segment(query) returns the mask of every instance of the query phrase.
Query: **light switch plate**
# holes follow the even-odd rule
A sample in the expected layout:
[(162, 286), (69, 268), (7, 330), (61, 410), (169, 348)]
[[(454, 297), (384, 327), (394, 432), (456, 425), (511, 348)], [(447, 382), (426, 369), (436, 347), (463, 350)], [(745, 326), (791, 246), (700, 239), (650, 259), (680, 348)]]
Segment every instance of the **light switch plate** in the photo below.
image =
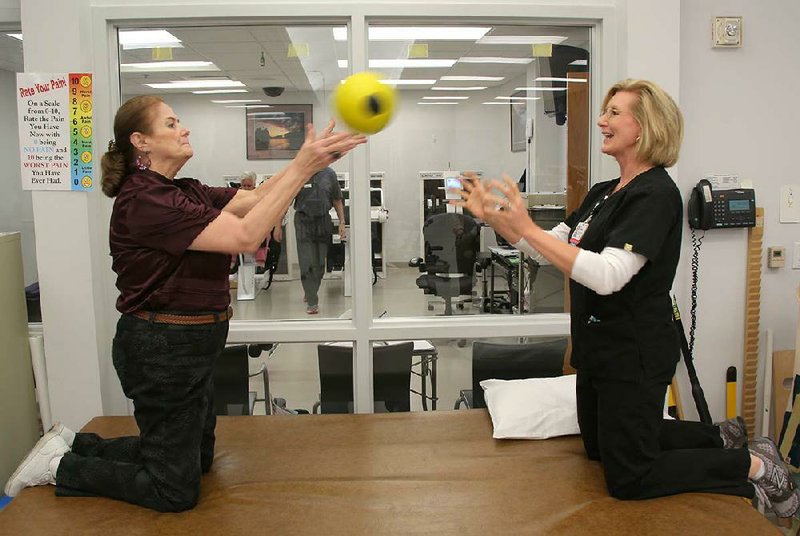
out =
[(782, 185), (780, 190), (779, 221), (782, 223), (800, 223), (800, 185)]
[(715, 17), (712, 26), (712, 44), (715, 48), (719, 47), (724, 48), (740, 47), (742, 43), (742, 17)]

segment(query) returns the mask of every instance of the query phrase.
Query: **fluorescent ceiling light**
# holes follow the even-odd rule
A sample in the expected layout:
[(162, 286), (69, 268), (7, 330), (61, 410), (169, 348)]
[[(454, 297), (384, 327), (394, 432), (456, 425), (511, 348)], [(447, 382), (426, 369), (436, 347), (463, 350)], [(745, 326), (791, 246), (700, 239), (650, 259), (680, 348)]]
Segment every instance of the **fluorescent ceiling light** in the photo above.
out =
[(505, 77), (481, 76), (444, 76), (440, 78), (440, 81), (502, 81)]
[(491, 35), (493, 36), (485, 36), (478, 40), (477, 44), (517, 45), (548, 44), (559, 44), (566, 40), (568, 37), (560, 36), (497, 36)]
[(568, 88), (560, 87), (517, 87), (514, 91), (532, 91), (549, 92), (566, 91)]
[(497, 57), (463, 57), (458, 60), (459, 63), (489, 63), (512, 64), (529, 64), (534, 58), (519, 58)]
[[(448, 68), (455, 64), (457, 60), (449, 59), (371, 59), (369, 62), (369, 68), (384, 68), (388, 69), (395, 68)], [(341, 68), (348, 68), (348, 60), (338, 60), (338, 66)]]
[(269, 108), (272, 106), (270, 105), (226, 105), (225, 108), (247, 108), (251, 109), (264, 108)]
[(23, 34), (21, 33), (7, 33), (6, 35), (12, 38), (22, 41), (23, 39)]
[(166, 83), (143, 84), (154, 89), (191, 89), (220, 88), (243, 87), (246, 85), (239, 81), (227, 80), (187, 80), (183, 81), (173, 81)]
[(456, 105), (460, 103), (456, 102), (417, 102), (417, 104), (424, 105)]
[(567, 65), (582, 66), (586, 66), (588, 65), (588, 61), (586, 60), (576, 60), (572, 62)]
[(487, 89), (487, 86), (472, 86), (468, 87), (433, 87), (429, 89), (439, 91), (474, 91)]
[(487, 101), (489, 102), (484, 102), (481, 104), (498, 105), (509, 105), (510, 103), (511, 102), (499, 101)]
[(241, 93), (246, 93), (249, 91), (246, 89), (220, 89), (218, 90), (204, 90), (192, 91), (193, 94), (220, 94)]
[(540, 100), (540, 97), (531, 97), (511, 96), (498, 96), (494, 99), (503, 100), (513, 101), (520, 100)]
[(423, 99), (426, 100), (465, 100), (469, 98), (470, 97), (464, 96), (424, 96)]
[(148, 72), (171, 71), (217, 71), (221, 70), (212, 62), (208, 61), (160, 61), (156, 62), (132, 63), (119, 65), (121, 72)]
[(180, 40), (166, 30), (120, 30), (119, 35), (119, 42), (124, 50), (151, 48), (182, 48), (183, 46)]
[(547, 82), (545, 81), (554, 82), (567, 82), (586, 83), (588, 79), (573, 78), (569, 78), (547, 77), (539, 77), (534, 80), (538, 82), (538, 81)]
[(257, 103), (262, 101), (259, 99), (235, 99), (231, 100), (211, 100), (212, 103), (221, 104), (245, 103)]
[[(438, 27), (434, 26), (422, 27), (387, 27), (373, 26), (368, 29), (369, 41), (429, 41), (438, 40), (457, 41), (461, 40), (470, 41), (475, 41), (482, 38), (492, 28), (488, 27)], [(348, 31), (346, 27), (337, 27), (333, 29), (334, 40), (339, 41), (346, 41), (348, 37)]]
[(437, 80), (417, 79), (398, 79), (396, 80), (381, 80), (381, 83), (388, 85), (433, 85)]

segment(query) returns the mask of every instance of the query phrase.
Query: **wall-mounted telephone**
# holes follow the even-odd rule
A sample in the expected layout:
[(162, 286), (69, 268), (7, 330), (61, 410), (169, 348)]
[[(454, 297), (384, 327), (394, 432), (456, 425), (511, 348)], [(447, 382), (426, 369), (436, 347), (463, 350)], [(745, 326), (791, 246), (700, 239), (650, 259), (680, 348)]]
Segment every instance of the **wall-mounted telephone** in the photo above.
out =
[(743, 227), (754, 227), (756, 222), (755, 211), (755, 194), (753, 189), (740, 189), (714, 190), (708, 180), (702, 179), (693, 189), (688, 206), (688, 216), (690, 228), (697, 229), (728, 228)]

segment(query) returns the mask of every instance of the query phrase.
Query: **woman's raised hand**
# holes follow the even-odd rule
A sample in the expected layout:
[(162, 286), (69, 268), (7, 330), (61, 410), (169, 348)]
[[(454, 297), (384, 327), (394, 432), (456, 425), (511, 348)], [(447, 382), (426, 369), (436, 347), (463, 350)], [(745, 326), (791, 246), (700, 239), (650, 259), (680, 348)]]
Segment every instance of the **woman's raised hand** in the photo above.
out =
[[(535, 225), (529, 217), (525, 204), (517, 186), (507, 174), (503, 174), (503, 182), (492, 180), (484, 185), (475, 173), (464, 173), (462, 180), (461, 200), (450, 202), (466, 209), (476, 217), (484, 221), (490, 225), (511, 243), (516, 243), (531, 226)], [(502, 196), (492, 194), (495, 190), (500, 192)]]
[(484, 220), (499, 232), (512, 244), (520, 240), (526, 232), (536, 225), (529, 216), (525, 202), (522, 197), (517, 185), (508, 175), (503, 173), (503, 182), (492, 180), (485, 187), (490, 193), (493, 189), (503, 194), (500, 196), (489, 193), (484, 197)]
[(464, 172), (461, 177), (461, 184), (462, 188), (459, 192), (462, 200), (451, 200), (450, 204), (465, 208), (476, 217), (485, 221), (484, 212), (484, 201), (488, 193), (482, 184), (480, 178), (473, 172)]
[(334, 133), (335, 122), (332, 118), (318, 136), (312, 124), (307, 124), (305, 141), (294, 160), (296, 164), (311, 174), (321, 170), (338, 160), (357, 146), (367, 141), (364, 135), (345, 132)]

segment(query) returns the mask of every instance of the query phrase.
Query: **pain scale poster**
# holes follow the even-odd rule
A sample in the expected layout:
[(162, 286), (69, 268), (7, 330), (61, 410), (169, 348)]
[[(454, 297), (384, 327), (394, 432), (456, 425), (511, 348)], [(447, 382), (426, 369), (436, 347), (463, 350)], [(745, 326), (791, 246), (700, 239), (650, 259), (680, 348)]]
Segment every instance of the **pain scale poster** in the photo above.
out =
[(94, 185), (93, 164), (93, 124), (92, 77), (91, 73), (17, 73), (17, 99), (22, 187), (27, 190), (53, 190), (86, 191), (92, 190)]

